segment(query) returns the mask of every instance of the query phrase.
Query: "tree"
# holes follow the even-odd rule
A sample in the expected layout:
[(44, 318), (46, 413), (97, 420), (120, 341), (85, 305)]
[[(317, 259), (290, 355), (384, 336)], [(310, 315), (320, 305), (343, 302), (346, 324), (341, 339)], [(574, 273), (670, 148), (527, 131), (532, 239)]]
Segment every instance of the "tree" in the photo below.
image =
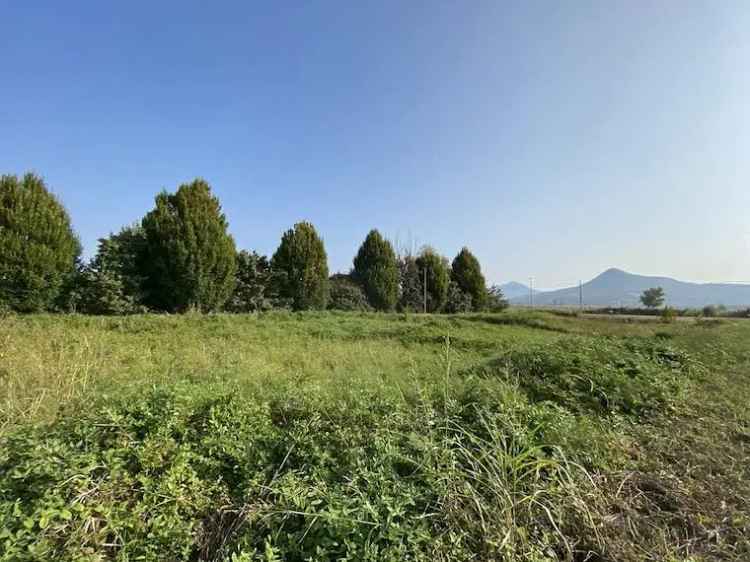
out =
[(427, 312), (440, 312), (444, 306), (447, 300), (450, 279), (449, 264), (446, 258), (437, 254), (431, 247), (425, 247), (417, 258), (416, 263), (419, 273), (419, 278), (423, 280), (426, 279), (427, 307)]
[(271, 259), (271, 267), (275, 274), (279, 297), (289, 299), (294, 310), (325, 309), (329, 296), (327, 257), (324, 246), (313, 225), (307, 222), (300, 222), (283, 234), (280, 245)]
[(468, 248), (464, 247), (454, 259), (452, 263), (451, 272), (451, 278), (461, 291), (469, 295), (471, 299), (472, 309), (476, 311), (483, 309), (486, 303), (487, 289), (485, 279), (482, 273), (479, 262), (475, 256), (470, 252)]
[(364, 291), (370, 305), (377, 310), (390, 311), (395, 307), (398, 299), (399, 271), (395, 252), (390, 242), (382, 237), (378, 231), (373, 228), (369, 233), (359, 249), (354, 261), (353, 277), (360, 285)]
[(59, 309), (68, 312), (75, 312), (98, 315), (115, 315), (130, 314), (144, 310), (136, 304), (131, 296), (126, 293), (123, 286), (122, 277), (110, 270), (98, 269), (91, 264), (80, 267), (64, 292), (59, 302)]
[(340, 274), (335, 274), (329, 278), (330, 294), (330, 299), (328, 303), (328, 308), (332, 310), (357, 311), (367, 311), (371, 309), (364, 291), (361, 286), (354, 281), (350, 275)]
[(487, 289), (486, 304), (487, 309), (491, 312), (500, 312), (508, 308), (509, 304), (503, 293), (499, 285), (494, 285)]
[(236, 279), (234, 291), (227, 305), (227, 309), (233, 312), (255, 312), (267, 310), (272, 307), (269, 287), (271, 279), (271, 267), (267, 258), (254, 252), (242, 250), (237, 255), (237, 261)]
[(181, 185), (175, 194), (163, 192), (156, 196), (155, 208), (144, 217), (142, 224), (146, 239), (144, 265), (146, 302), (152, 308), (173, 312), (182, 312), (194, 307), (206, 312), (221, 309), (232, 293), (235, 281), (236, 253), (234, 242), (228, 231), (228, 225), (218, 200), (211, 192), (210, 186), (204, 180), (198, 179), (191, 183)]
[(29, 312), (48, 309), (58, 295), (65, 278), (73, 273), (82, 248), (72, 228), (68, 213), (56, 197), (48, 191), (42, 179), (28, 172), (22, 179), (12, 175), (0, 176), (0, 303), (16, 311)]
[(399, 283), (400, 293), (398, 306), (400, 311), (411, 312), (419, 312), (423, 310), (423, 295), (422, 282), (416, 260), (413, 256), (407, 255), (399, 259)]
[(145, 231), (139, 224), (122, 228), (118, 234), (111, 234), (105, 238), (100, 238), (97, 253), (90, 265), (95, 271), (118, 277), (122, 286), (123, 297), (137, 305), (142, 305), (145, 301), (146, 278), (144, 272), (148, 269), (147, 242)]
[(653, 309), (661, 306), (664, 302), (665, 298), (665, 294), (663, 288), (659, 287), (646, 289), (641, 295), (640, 300), (644, 306), (648, 308)]
[(470, 312), (473, 310), (473, 304), (471, 295), (463, 291), (455, 281), (450, 281), (449, 285), (446, 303), (444, 308), (445, 312), (452, 314)]

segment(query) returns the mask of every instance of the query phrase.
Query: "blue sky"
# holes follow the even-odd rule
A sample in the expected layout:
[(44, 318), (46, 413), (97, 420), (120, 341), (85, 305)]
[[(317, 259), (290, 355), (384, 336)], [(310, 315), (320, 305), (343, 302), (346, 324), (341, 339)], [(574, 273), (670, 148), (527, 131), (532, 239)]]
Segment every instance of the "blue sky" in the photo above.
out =
[(537, 287), (565, 286), (590, 277), (611, 266), (646, 274), (667, 274), (690, 280), (750, 280), (750, 3), (738, 2), (473, 2), (190, 2), (0, 2), (0, 173), (39, 172), (67, 206), (89, 256), (99, 237), (137, 220), (152, 207), (154, 194), (200, 176), (209, 181), (220, 198), (238, 246), (272, 254), (283, 231), (301, 218), (314, 222), (325, 240), (332, 270), (347, 270), (361, 240), (373, 226), (401, 245), (431, 244), (451, 258), (465, 244), (479, 256), (490, 282), (534, 277)]

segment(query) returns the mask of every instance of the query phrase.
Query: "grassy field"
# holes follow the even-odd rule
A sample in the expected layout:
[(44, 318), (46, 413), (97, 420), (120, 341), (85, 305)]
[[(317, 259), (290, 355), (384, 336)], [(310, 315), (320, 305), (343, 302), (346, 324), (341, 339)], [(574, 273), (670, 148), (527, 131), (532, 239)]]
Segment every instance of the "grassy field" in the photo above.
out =
[(698, 320), (671, 324), (511, 310), (501, 315), (431, 316), (329, 313), (98, 318), (78, 316), (0, 317), (0, 560), (225, 560), (236, 562), (283, 560), (750, 560), (750, 321)]

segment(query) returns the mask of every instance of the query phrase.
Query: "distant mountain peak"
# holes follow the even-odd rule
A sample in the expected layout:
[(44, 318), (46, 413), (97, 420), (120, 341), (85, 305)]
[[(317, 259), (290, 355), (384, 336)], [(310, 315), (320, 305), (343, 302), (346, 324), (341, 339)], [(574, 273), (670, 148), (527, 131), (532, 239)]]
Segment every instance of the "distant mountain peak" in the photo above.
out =
[[(611, 267), (582, 285), (551, 291), (535, 292), (534, 302), (538, 305), (577, 305), (582, 295), (583, 304), (597, 306), (640, 306), (640, 296), (644, 290), (660, 285), (665, 291), (667, 304), (671, 306), (699, 308), (709, 304), (722, 304), (733, 307), (742, 307), (750, 305), (750, 285), (718, 283), (701, 284), (679, 281), (668, 277), (639, 275), (627, 272), (619, 268)], [(511, 301), (517, 304), (526, 304), (528, 297), (528, 287), (524, 286), (526, 290), (512, 294), (509, 290), (506, 294)]]
[(621, 269), (614, 267), (610, 267), (596, 277), (611, 276), (617, 275), (615, 276), (629, 275), (627, 272)]

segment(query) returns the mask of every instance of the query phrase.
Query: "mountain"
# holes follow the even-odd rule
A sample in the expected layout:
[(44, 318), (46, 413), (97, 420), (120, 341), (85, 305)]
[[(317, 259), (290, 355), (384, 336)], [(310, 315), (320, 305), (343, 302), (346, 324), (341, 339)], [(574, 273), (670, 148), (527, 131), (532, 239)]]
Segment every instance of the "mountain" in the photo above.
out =
[[(667, 277), (637, 275), (614, 268), (610, 268), (582, 286), (583, 304), (589, 306), (622, 306), (626, 307), (641, 306), (640, 296), (645, 289), (660, 286), (665, 290), (666, 304), (680, 308), (697, 308), (711, 304), (732, 307), (750, 306), (750, 284), (693, 283), (680, 281)], [(562, 289), (535, 293), (534, 304), (542, 306), (557, 305), (579, 305), (579, 286)], [(528, 304), (528, 291), (526, 295), (508, 298), (512, 304)]]
[[(523, 297), (528, 301), (529, 292), (529, 288), (527, 285), (514, 281), (499, 285), (506, 299), (513, 299)], [(534, 293), (535, 294), (540, 293), (535, 288)]]

